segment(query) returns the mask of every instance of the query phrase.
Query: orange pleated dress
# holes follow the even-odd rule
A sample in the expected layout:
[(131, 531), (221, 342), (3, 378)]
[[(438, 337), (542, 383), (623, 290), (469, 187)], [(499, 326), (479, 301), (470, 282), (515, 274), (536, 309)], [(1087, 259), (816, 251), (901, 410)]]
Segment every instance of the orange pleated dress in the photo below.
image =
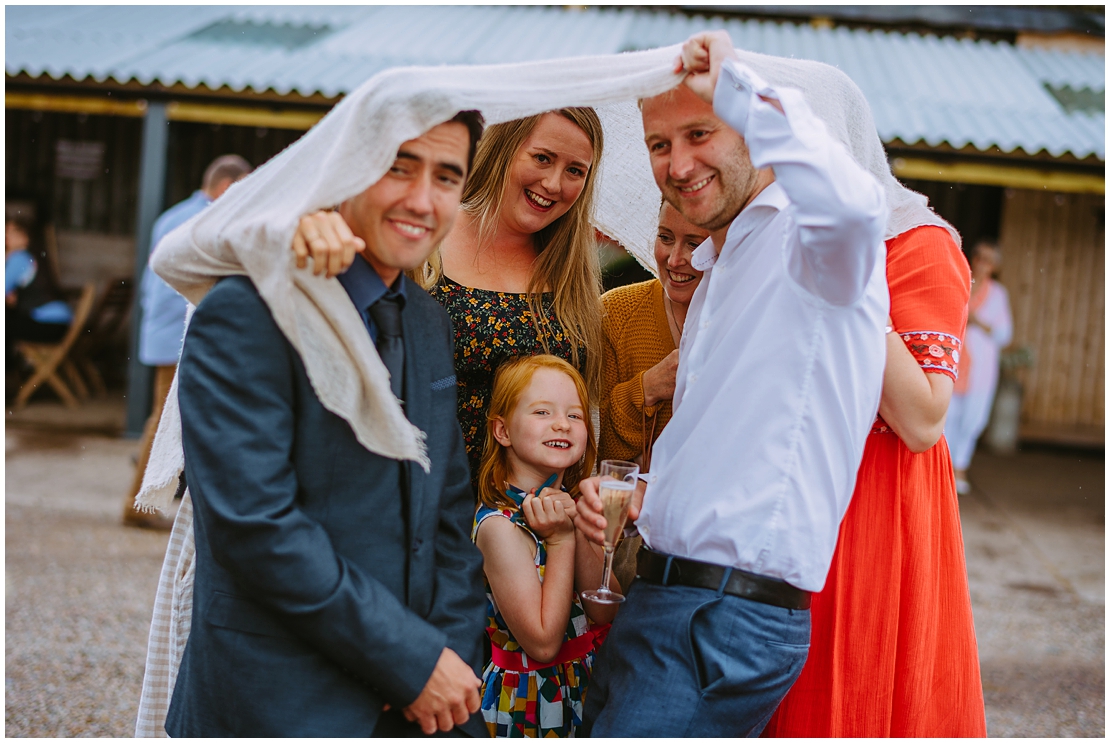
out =
[[(804, 670), (763, 732), (763, 737), (985, 737), (986, 730), (983, 694), (953, 470), (944, 438), (924, 453), (913, 454), (880, 417), (868, 437), (852, 500), (840, 527), (838, 543), (824, 589), (813, 597), (811, 647)], [(967, 261), (945, 229), (929, 226), (916, 228), (887, 242), (887, 267), (893, 325), (926, 373), (940, 373), (955, 378), (967, 317), (970, 277)]]

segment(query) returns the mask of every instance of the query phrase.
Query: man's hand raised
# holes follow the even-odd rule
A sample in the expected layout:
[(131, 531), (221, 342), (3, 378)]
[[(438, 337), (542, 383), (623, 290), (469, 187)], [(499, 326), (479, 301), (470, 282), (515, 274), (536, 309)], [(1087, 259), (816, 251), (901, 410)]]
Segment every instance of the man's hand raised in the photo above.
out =
[(684, 44), (680, 55), (675, 62), (675, 72), (688, 72), (684, 82), (691, 90), (705, 101), (712, 105), (714, 91), (718, 80), (721, 64), (726, 58), (737, 58), (730, 37), (726, 31), (700, 32), (692, 36)]
[[(589, 541), (604, 546), (604, 530), (607, 522), (602, 513), (602, 506), (598, 492), (600, 477), (596, 476), (581, 481), (579, 485), (580, 495), (576, 503), (577, 511), (574, 517), (575, 526)], [(628, 512), (628, 522), (635, 521), (639, 516), (647, 484), (638, 480)]]
[(419, 724), (425, 734), (430, 735), (438, 731), (450, 731), (454, 726), (463, 724), (479, 709), (481, 681), (467, 664), (451, 648), (444, 648), (431, 676), (415, 701), (402, 711), (406, 718)]

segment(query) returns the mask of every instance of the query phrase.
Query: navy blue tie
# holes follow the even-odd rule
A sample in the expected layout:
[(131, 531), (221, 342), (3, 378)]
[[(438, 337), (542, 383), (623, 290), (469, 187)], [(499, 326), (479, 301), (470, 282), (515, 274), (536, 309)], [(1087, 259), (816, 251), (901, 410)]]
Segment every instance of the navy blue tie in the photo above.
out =
[(377, 332), (376, 348), (382, 361), (389, 372), (391, 389), (394, 395), (399, 399), (403, 399), (404, 348), (401, 315), (403, 296), (391, 294), (382, 297), (369, 308), (369, 312), (376, 326)]

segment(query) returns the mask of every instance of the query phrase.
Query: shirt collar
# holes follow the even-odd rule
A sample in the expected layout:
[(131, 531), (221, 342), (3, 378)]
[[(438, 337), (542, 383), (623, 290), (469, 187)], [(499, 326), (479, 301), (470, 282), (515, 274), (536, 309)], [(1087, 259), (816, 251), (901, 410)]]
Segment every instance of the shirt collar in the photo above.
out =
[(404, 274), (399, 275), (393, 286), (387, 288), (379, 275), (362, 256), (356, 256), (355, 260), (345, 273), (340, 274), (337, 278), (355, 305), (361, 312), (365, 312), (376, 302), (389, 292), (394, 292), (404, 298), (406, 280)]
[[(762, 190), (733, 220), (726, 234), (726, 240), (722, 252), (738, 244), (760, 224), (766, 219), (765, 209), (781, 211), (789, 205), (789, 198), (776, 180)], [(712, 239), (708, 237), (691, 255), (691, 266), (697, 270), (702, 271), (712, 268), (719, 258)]]
[(202, 190), (197, 189), (199, 190), (195, 191), (192, 198), (207, 206), (207, 205), (211, 204), (213, 200)]

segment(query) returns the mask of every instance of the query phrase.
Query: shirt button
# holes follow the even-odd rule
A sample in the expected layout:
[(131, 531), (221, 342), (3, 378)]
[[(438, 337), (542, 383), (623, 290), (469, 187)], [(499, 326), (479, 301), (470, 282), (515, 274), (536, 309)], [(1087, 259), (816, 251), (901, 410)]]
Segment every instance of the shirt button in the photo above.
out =
[(693, 373), (692, 373), (687, 376), (688, 383), (693, 383), (697, 381), (697, 375)]
[(710, 325), (710, 320), (704, 320), (701, 325), (701, 327), (704, 331), (704, 329), (708, 329)]
[(652, 475), (651, 478), (651, 483), (653, 484), (657, 482), (658, 478), (658, 476), (656, 475)]

